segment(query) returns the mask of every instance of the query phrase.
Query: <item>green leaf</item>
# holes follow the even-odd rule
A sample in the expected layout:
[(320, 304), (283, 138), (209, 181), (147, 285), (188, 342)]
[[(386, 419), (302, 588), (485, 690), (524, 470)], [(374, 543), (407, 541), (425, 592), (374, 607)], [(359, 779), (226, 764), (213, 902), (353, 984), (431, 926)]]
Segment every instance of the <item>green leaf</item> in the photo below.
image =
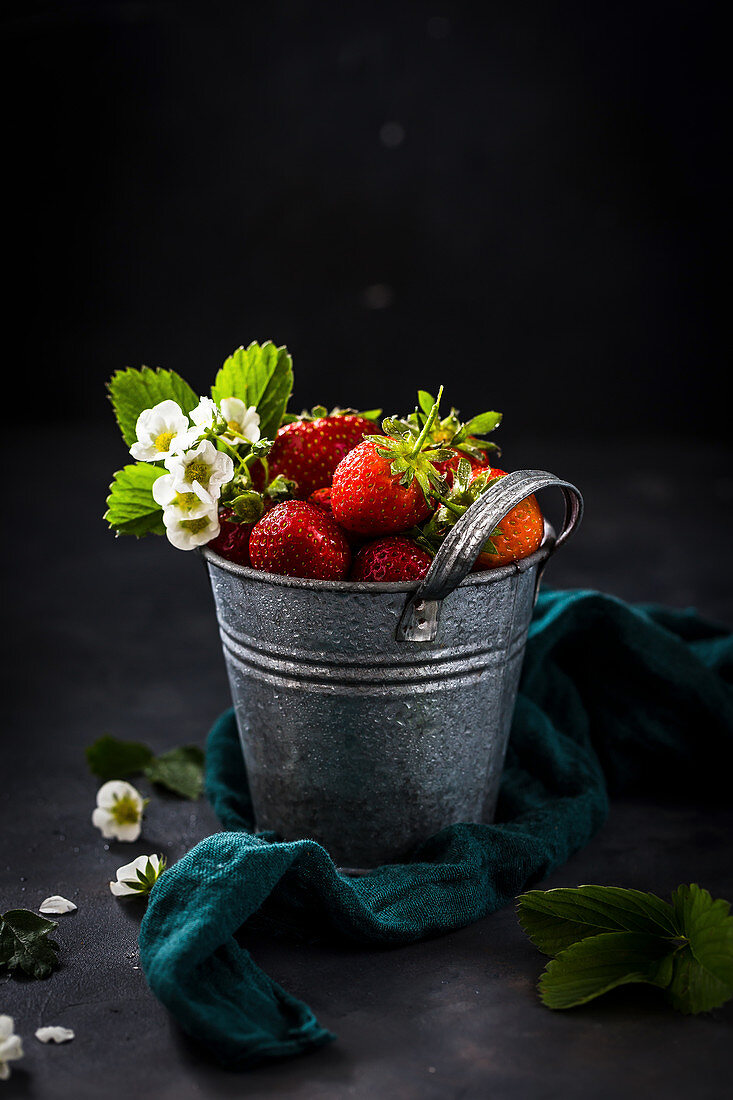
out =
[(624, 931), (674, 937), (678, 935), (677, 924), (673, 907), (652, 894), (621, 888), (588, 885), (575, 888), (562, 888), (545, 891), (537, 890), (527, 892), (519, 898), (519, 922), (533, 943), (545, 954), (555, 955), (574, 943), (601, 932)]
[(155, 465), (142, 462), (134, 465), (129, 465), (115, 473), (107, 501), (108, 508), (103, 517), (118, 533), (140, 537), (147, 534), (164, 534), (163, 511), (152, 497), (152, 484), (167, 471)]
[(418, 401), (421, 409), (427, 416), (435, 403), (435, 398), (425, 390), (418, 390)]
[(464, 430), (467, 435), (484, 435), (489, 433), (497, 428), (502, 419), (502, 413), (491, 411), (475, 416), (464, 425)]
[(372, 409), (365, 411), (360, 411), (358, 414), (361, 418), (377, 421), (383, 411), (380, 407), (379, 409)]
[(174, 371), (142, 367), (141, 369), (129, 368), (115, 372), (107, 385), (117, 421), (126, 444), (130, 446), (137, 440), (136, 425), (140, 413), (167, 399), (175, 400), (184, 413), (188, 413), (198, 405), (199, 398), (184, 379)]
[(549, 962), (540, 980), (539, 989), (542, 1002), (551, 1009), (565, 1009), (585, 1003), (621, 985), (639, 982), (665, 987), (670, 980), (672, 969), (672, 954), (669, 943), (660, 937), (634, 932), (610, 932), (588, 937), (572, 944)]
[(212, 396), (217, 403), (228, 397), (237, 397), (248, 406), (255, 406), (260, 416), (260, 433), (263, 438), (274, 438), (283, 418), (293, 385), (292, 359), (285, 347), (276, 347), (270, 340), (261, 345), (253, 341), (246, 349), (241, 347), (226, 360), (217, 374), (212, 390)]
[(204, 781), (204, 753), (197, 745), (177, 748), (155, 758), (143, 769), (145, 776), (153, 782), (165, 787), (175, 793), (192, 800), (198, 799), (203, 791)]
[(59, 945), (48, 937), (49, 933), (59, 926), (57, 922), (48, 920), (25, 909), (16, 909), (6, 912), (0, 919), (0, 967), (5, 967), (9, 970), (20, 969), (33, 978), (40, 979), (47, 978), (59, 964), (58, 955)]
[(84, 751), (90, 771), (103, 781), (125, 778), (141, 772), (155, 758), (152, 750), (144, 744), (132, 741), (122, 741), (107, 735), (101, 737)]
[(669, 989), (669, 996), (675, 1008), (684, 1013), (697, 1013), (717, 1007), (733, 997), (733, 918), (730, 914), (730, 904), (722, 899), (714, 901), (709, 893), (695, 884), (679, 887), (672, 896), (674, 909), (680, 929), (680, 933), (688, 942), (675, 958), (674, 974)]

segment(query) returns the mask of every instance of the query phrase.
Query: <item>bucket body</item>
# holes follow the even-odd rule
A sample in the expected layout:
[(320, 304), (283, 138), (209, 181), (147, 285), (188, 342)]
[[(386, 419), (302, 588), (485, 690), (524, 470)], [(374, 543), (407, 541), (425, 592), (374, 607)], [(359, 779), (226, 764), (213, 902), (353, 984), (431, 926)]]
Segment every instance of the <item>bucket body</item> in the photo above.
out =
[(429, 645), (397, 642), (395, 633), (409, 587), (394, 585), (303, 585), (231, 565), (208, 552), (208, 566), (258, 829), (275, 831), (284, 839), (311, 837), (321, 842), (337, 862), (364, 868), (404, 858), (421, 841), (453, 822), (492, 821), (534, 598), (539, 560), (521, 573), (513, 569), (473, 575), (445, 599), (437, 639)]
[[(425, 582), (387, 584), (316, 581), (276, 576), (230, 563), (209, 550), (205, 551), (258, 830), (274, 830), (284, 841), (310, 837), (323, 844), (337, 864), (359, 869), (407, 859), (418, 844), (451, 823), (492, 821), (540, 572), (556, 543), (549, 525), (541, 548), (524, 562), (466, 575), (481, 544), (480, 537), (460, 568), (449, 561), (450, 582), (436, 588), (437, 602), (418, 600), (431, 577), (439, 577), (443, 547)], [(404, 632), (406, 606), (418, 608), (415, 630)], [(430, 607), (440, 609), (426, 628)], [(497, 521), (488, 514), (489, 532)]]

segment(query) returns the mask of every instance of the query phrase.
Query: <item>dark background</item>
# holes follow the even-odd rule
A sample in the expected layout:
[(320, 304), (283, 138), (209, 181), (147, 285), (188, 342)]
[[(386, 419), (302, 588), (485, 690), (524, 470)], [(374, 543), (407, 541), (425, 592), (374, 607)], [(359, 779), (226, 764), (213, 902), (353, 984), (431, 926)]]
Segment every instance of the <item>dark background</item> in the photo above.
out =
[(615, 438), (627, 434), (720, 438), (728, 431), (728, 413), (718, 388), (725, 340), (721, 312), (726, 259), (720, 237), (729, 198), (719, 152), (727, 122), (722, 83), (727, 61), (720, 4), (692, 3), (345, 3), (285, 0), (257, 3), (19, 3), (3, 23), (6, 271), (11, 275), (4, 352), (14, 372), (44, 383), (39, 417), (105, 421), (103, 382), (118, 366), (147, 364), (177, 369), (203, 393), (224, 357), (240, 344), (270, 338), (290, 346), (297, 370), (296, 409), (318, 402), (408, 411), (417, 386), (447, 385), (446, 397), (469, 413), (488, 407), (505, 411), (504, 441), (522, 432)]

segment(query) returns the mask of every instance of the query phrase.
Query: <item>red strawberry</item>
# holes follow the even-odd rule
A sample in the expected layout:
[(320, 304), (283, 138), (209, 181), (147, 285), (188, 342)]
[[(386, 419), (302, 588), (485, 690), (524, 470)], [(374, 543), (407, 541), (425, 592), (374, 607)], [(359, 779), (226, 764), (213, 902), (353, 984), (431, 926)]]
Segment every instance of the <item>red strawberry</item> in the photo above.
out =
[(332, 516), (331, 495), (331, 488), (328, 486), (316, 490), (309, 495), (308, 502), (321, 508)]
[(429, 569), (432, 561), (431, 555), (409, 538), (399, 536), (382, 538), (368, 543), (359, 551), (353, 562), (350, 579), (356, 581), (372, 581), (376, 582), (407, 581), (419, 579), (425, 576)]
[(286, 501), (277, 505), (256, 524), (250, 536), (249, 551), (253, 567), (267, 572), (296, 577), (330, 580), (340, 580), (346, 578), (351, 560), (351, 553), (344, 534), (333, 520), (320, 507), (301, 501)]
[(408, 486), (401, 484), (402, 475), (391, 473), (392, 459), (380, 456), (374, 443), (366, 439), (339, 463), (334, 475), (331, 490), (331, 503), (334, 517), (341, 526), (358, 533), (368, 535), (390, 534), (405, 531), (426, 519), (432, 509), (418, 480), (414, 477)]
[[(480, 571), (504, 565), (528, 556), (536, 551), (541, 545), (544, 535), (544, 520), (535, 496), (531, 495), (511, 511), (500, 521), (488, 542), (494, 547), (497, 553), (490, 553), (484, 549), (475, 562), (473, 571)], [(492, 468), (490, 472), (490, 478), (506, 476), (506, 471)]]
[(220, 533), (208, 543), (209, 548), (228, 560), (241, 565), (250, 566), (249, 542), (251, 533), (255, 525), (254, 523), (240, 523), (235, 519), (233, 510), (227, 508), (222, 510), (219, 516), (220, 524)]
[(489, 456), (485, 452), (479, 457), (456, 449), (450, 457), (442, 461), (435, 462), (435, 467), (441, 475), (446, 481), (449, 487), (453, 485), (453, 479), (459, 463), (463, 457), (470, 463), (472, 469), (476, 472), (483, 470), (490, 466)]
[(314, 491), (330, 484), (335, 470), (342, 458), (361, 442), (365, 434), (379, 433), (379, 426), (372, 421), (356, 414), (336, 414), (310, 420), (306, 419), (294, 421), (280, 428), (268, 457), (271, 478), (280, 474), (297, 482), (299, 498), (306, 499)]

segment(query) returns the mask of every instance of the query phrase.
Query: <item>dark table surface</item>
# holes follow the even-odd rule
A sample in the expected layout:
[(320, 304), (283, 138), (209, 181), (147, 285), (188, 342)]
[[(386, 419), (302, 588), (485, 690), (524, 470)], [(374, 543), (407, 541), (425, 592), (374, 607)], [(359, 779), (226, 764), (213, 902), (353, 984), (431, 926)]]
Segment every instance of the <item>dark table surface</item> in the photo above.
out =
[[(733, 1062), (733, 1004), (696, 1019), (677, 1015), (648, 987), (620, 990), (590, 1006), (558, 1014), (541, 1007), (534, 988), (544, 960), (521, 933), (511, 906), (452, 935), (397, 950), (362, 950), (331, 943), (316, 945), (252, 937), (248, 943), (258, 964), (311, 1007), (339, 1041), (313, 1054), (242, 1074), (223, 1071), (205, 1059), (148, 991), (136, 954), (140, 904), (116, 901), (106, 885), (117, 867), (142, 850), (165, 852), (171, 862), (218, 826), (209, 806), (155, 794), (148, 808), (141, 846), (105, 842), (89, 822), (98, 783), (86, 772), (82, 750), (102, 733), (145, 741), (158, 751), (202, 739), (229, 699), (208, 584), (197, 557), (175, 551), (162, 540), (114, 540), (99, 520), (110, 472), (125, 461), (112, 431), (46, 435), (43, 439), (59, 478), (50, 486), (37, 459), (29, 458), (38, 489), (38, 518), (15, 492), (5, 513), (5, 731), (0, 789), (0, 906), (36, 908), (49, 894), (59, 893), (77, 902), (78, 912), (58, 918), (63, 967), (45, 982), (0, 977), (0, 1011), (14, 1016), (27, 1053), (1, 1088), (5, 1097), (70, 1098), (261, 1096), (438, 1098), (619, 1096), (720, 1097), (729, 1094)], [(693, 605), (708, 616), (733, 624), (733, 588), (729, 580), (733, 480), (726, 451), (713, 445), (628, 441), (613, 446), (529, 439), (514, 441), (509, 466), (545, 467), (576, 482), (586, 494), (587, 516), (581, 531), (548, 569), (548, 584), (599, 588), (627, 599)], [(656, 798), (616, 801), (599, 835), (543, 885), (613, 883), (666, 894), (681, 882), (699, 881), (715, 895), (733, 899), (733, 808), (707, 804), (704, 792), (691, 791), (684, 803)], [(63, 1047), (42, 1046), (32, 1035), (42, 1023), (72, 1026), (77, 1038)], [(11, 454), (26, 463), (20, 440)]]

